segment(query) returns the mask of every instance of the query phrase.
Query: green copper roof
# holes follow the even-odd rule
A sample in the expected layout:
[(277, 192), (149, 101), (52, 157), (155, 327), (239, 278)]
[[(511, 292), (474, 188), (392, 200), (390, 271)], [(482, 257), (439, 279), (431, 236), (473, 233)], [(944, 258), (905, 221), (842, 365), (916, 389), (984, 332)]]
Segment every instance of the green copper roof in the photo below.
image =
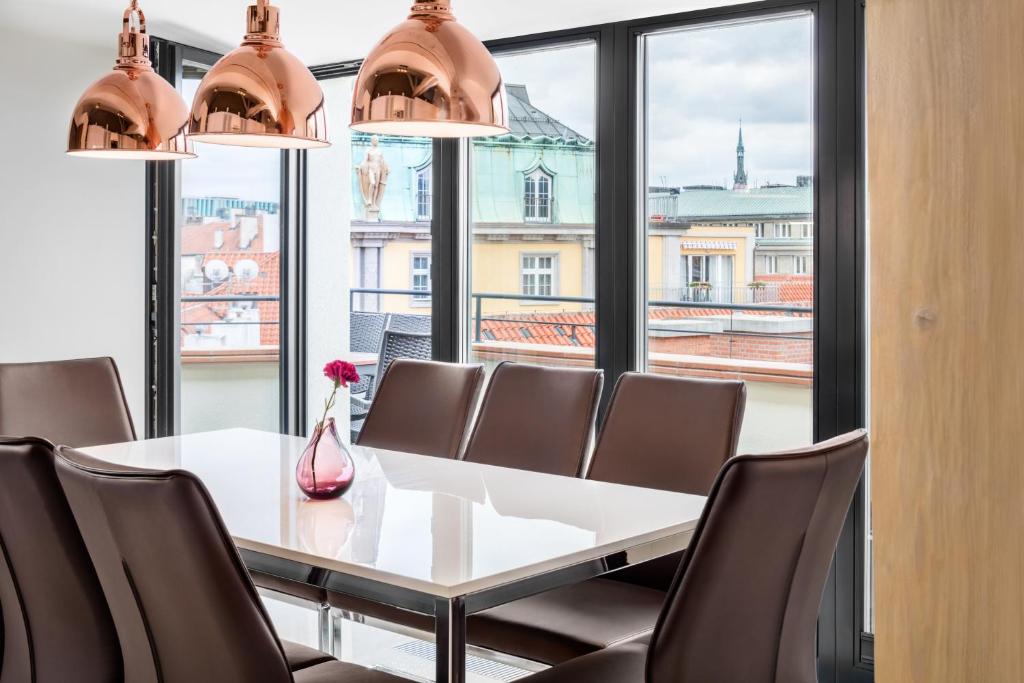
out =
[(731, 218), (811, 215), (813, 211), (813, 188), (809, 186), (802, 187), (787, 187), (757, 188), (745, 190), (694, 190), (684, 191), (679, 194), (677, 216), (681, 220)]
[(510, 134), (516, 137), (526, 137), (531, 138), (546, 137), (571, 143), (576, 142), (587, 144), (591, 143), (588, 139), (561, 122), (533, 106), (530, 100), (526, 86), (518, 84), (507, 84), (506, 89), (509, 101), (510, 125)]
[[(478, 223), (525, 226), (524, 187), (526, 174), (539, 169), (551, 178), (552, 204), (552, 224), (586, 225), (594, 222), (595, 155), (593, 142), (531, 104), (526, 86), (512, 84), (507, 86), (510, 106), (510, 133), (502, 136), (474, 139), (472, 147), (472, 217)], [(429, 163), (432, 149), (429, 139), (380, 135), (378, 143), (390, 170), (379, 217), (382, 222), (416, 222), (417, 171)], [(352, 137), (352, 217), (357, 220), (365, 218), (356, 168), (364, 159), (370, 145), (371, 135), (354, 133)]]

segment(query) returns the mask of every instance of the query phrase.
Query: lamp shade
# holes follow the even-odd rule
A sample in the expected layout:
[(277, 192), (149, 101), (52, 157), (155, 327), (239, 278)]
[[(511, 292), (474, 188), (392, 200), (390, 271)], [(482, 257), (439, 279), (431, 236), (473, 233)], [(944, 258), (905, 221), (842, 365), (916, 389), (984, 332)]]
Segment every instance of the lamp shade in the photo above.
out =
[(375, 46), (361, 66), (354, 92), (351, 127), (358, 131), (409, 136), (452, 137), (490, 136), (508, 132), (508, 104), (501, 73), (488, 49), (452, 16), (449, 0), (414, 3), (408, 19), (393, 29)]
[(220, 59), (202, 79), (194, 99), (189, 126), (189, 137), (207, 143), (255, 147), (286, 148), (315, 148), (328, 146), (323, 92), (310, 70), (282, 45), (279, 38), (279, 11), (266, 0), (258, 0), (257, 4), (248, 8), (248, 30), (242, 45)]
[(188, 107), (171, 84), (153, 71), (149, 57), (149, 37), (146, 33), (144, 15), (134, 0), (123, 16), (123, 27), (119, 42), (119, 55), (113, 71), (89, 86), (75, 106), (70, 126), (67, 154), (74, 156), (119, 159), (171, 160), (194, 157), (187, 139)]

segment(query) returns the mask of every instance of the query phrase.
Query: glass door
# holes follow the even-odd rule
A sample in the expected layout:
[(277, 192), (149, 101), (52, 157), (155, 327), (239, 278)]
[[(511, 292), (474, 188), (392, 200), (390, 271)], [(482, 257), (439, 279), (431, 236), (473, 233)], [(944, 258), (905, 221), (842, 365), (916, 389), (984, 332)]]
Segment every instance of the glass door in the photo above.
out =
[[(282, 238), (287, 224), (282, 211), (282, 153), (274, 150), (205, 144), (193, 142), (198, 158), (180, 164), (177, 216), (179, 271), (179, 386), (177, 397), (181, 434), (240, 426), (280, 432)], [(182, 64), (180, 88), (186, 101), (190, 103), (210, 64), (185, 60)]]

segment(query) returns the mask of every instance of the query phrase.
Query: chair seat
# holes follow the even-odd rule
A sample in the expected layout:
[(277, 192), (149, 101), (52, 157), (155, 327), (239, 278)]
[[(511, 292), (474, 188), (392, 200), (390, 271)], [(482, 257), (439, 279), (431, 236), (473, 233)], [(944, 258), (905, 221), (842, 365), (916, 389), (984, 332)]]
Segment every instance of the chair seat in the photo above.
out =
[(332, 656), (319, 650), (297, 643), (290, 641), (282, 640), (282, 645), (289, 669), (293, 672), (333, 660)]
[(653, 630), (665, 598), (661, 591), (615, 580), (599, 578), (553, 590), (491, 609), (468, 617), (468, 640), (473, 645), (523, 658), (548, 664), (558, 664), (647, 634)]
[(562, 663), (525, 679), (531, 683), (644, 683), (649, 635), (639, 638)]
[(355, 664), (334, 660), (294, 672), (293, 677), (295, 683), (409, 683), (406, 679), (400, 678), (388, 673), (371, 669)]

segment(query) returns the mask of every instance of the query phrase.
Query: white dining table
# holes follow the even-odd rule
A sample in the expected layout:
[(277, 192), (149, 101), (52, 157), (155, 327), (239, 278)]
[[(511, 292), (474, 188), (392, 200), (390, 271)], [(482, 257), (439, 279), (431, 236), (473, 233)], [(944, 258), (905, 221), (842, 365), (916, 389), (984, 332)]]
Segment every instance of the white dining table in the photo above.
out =
[(294, 469), (306, 439), (247, 429), (226, 430), (86, 448), (87, 454), (116, 464), (155, 469), (185, 469), (197, 475), (209, 490), (247, 565), (284, 577), (431, 616), (435, 619), (437, 681), (465, 682), (466, 615), (685, 549), (705, 504), (703, 497), (355, 446), (349, 448), (357, 470), (354, 485), (341, 497), (331, 501), (308, 500), (295, 484)]

